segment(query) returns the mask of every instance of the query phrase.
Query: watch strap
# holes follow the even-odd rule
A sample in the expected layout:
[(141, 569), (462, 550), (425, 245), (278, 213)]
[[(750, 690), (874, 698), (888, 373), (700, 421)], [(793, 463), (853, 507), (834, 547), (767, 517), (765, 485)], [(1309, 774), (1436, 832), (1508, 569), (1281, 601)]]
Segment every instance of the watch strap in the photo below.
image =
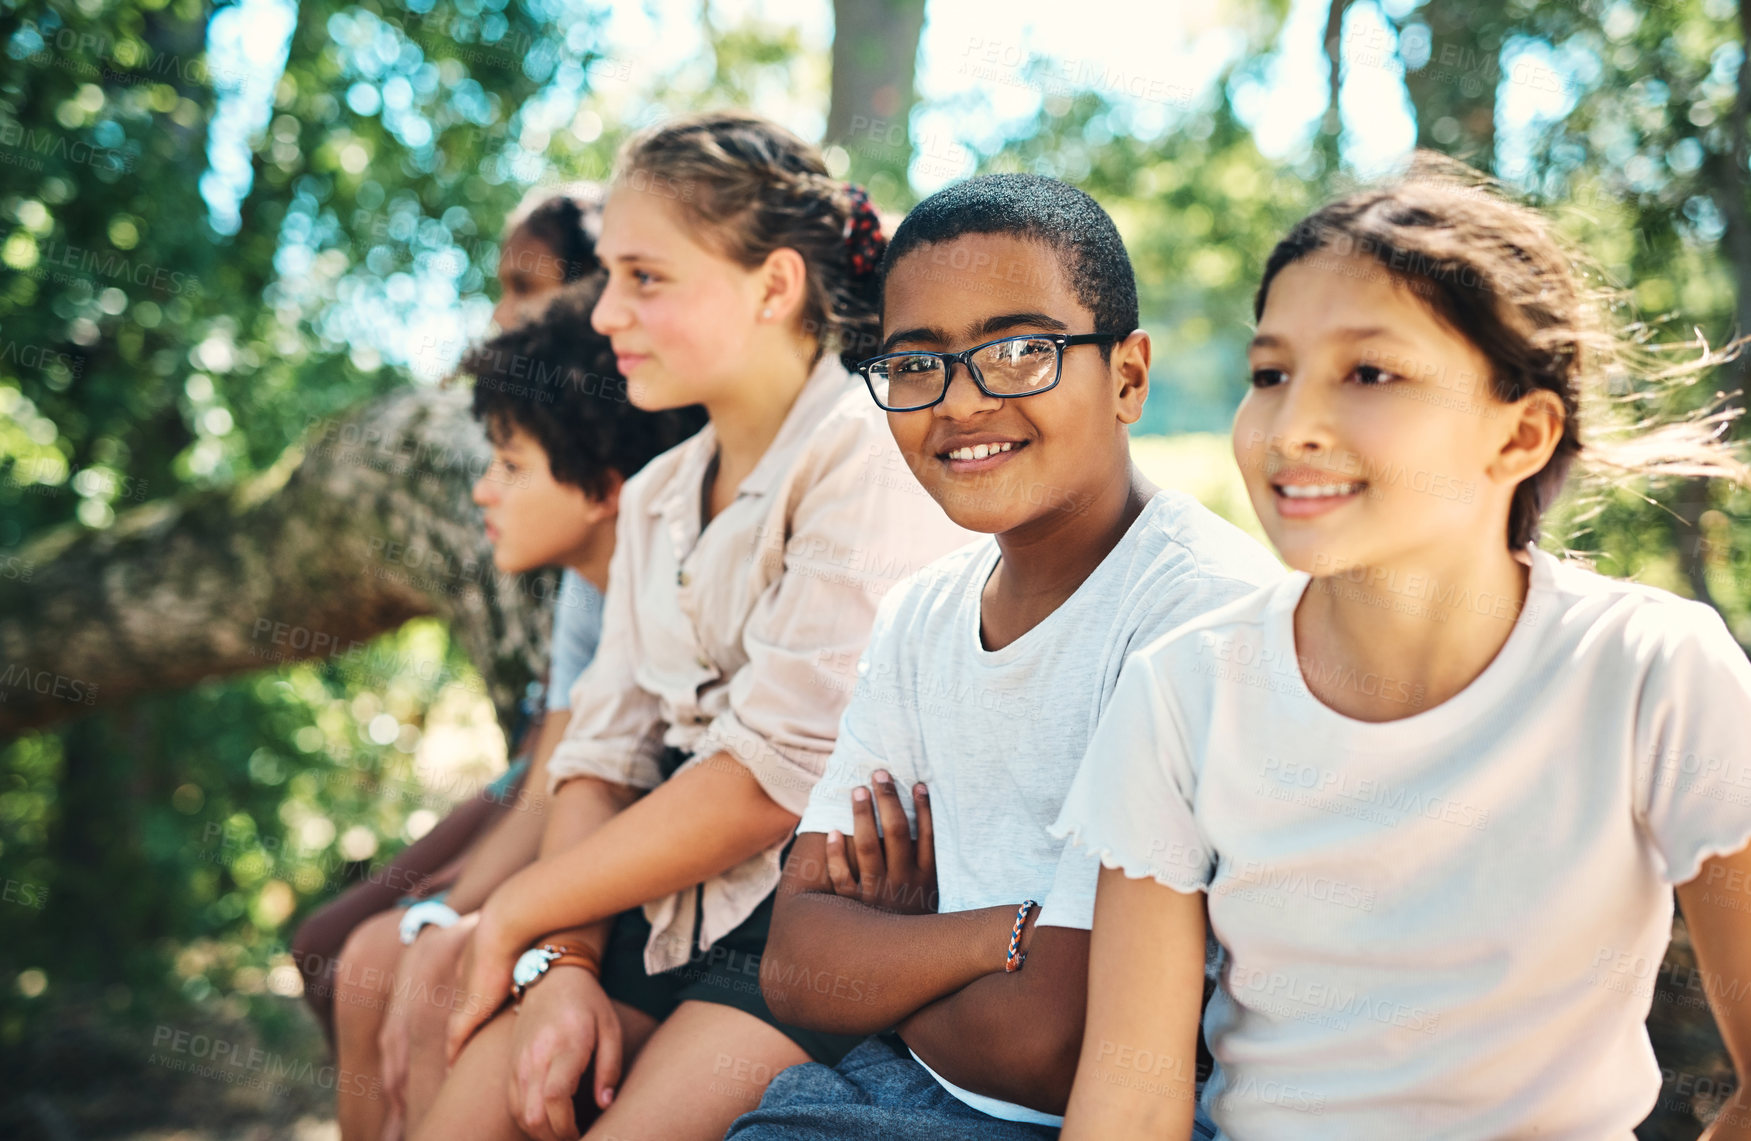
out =
[(541, 943), (535, 949), (548, 953), (549, 957), (539, 974), (526, 985), (512, 988), (514, 1000), (519, 1006), (524, 993), (555, 967), (565, 965), (582, 967), (599, 978), (601, 971), (601, 952), (591, 944), (576, 939), (558, 939)]
[(542, 943), (542, 949), (555, 953), (555, 957), (548, 964), (549, 968), (560, 965), (575, 965), (584, 967), (599, 976), (601, 969), (601, 952), (594, 945), (578, 940), (555, 940)]

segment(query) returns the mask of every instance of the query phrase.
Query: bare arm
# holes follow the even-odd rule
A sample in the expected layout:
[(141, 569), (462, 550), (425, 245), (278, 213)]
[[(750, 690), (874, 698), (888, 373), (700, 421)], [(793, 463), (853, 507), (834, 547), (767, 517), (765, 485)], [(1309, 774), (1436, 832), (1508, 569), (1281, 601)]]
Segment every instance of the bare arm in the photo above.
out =
[[(545, 817), (547, 827), (539, 839), (541, 859), (558, 856), (579, 844), (638, 799), (641, 794), (636, 789), (592, 778), (577, 778), (563, 786), (550, 802), (551, 810)], [(592, 923), (578, 925), (546, 934), (587, 943), (601, 953), (605, 948), (613, 917), (608, 917)], [(538, 774), (531, 772), (531, 781)]]
[(889, 1028), (915, 1011), (991, 971), (1001, 971), (1015, 908), (999, 907), (947, 914), (895, 914), (836, 894), (826, 869), (826, 837), (820, 833), (801, 833), (787, 859), (774, 910), (772, 927), (761, 963), (762, 994), (779, 1019), (804, 1028), (843, 1034), (870, 1034)]
[(1069, 1098), (1083, 1036), (1089, 953), (1089, 931), (1052, 926), (1031, 929), (1031, 943), (1024, 943), (1028, 958), (1021, 971), (989, 973), (912, 1014), (898, 1028), (903, 1040), (937, 1073), (967, 1090), (1060, 1115)]
[[(603, 781), (583, 781), (601, 787), (576, 796), (607, 817), (568, 846), (556, 839), (549, 854), (510, 877), (483, 905), (463, 969), (465, 999), (452, 1014), (447, 1049), (451, 1060), (508, 996), (515, 959), (541, 937), (590, 928), (598, 947), (614, 914), (696, 885), (783, 841), (799, 818), (773, 802), (753, 774), (730, 754), (721, 752), (688, 767), (618, 811), (605, 799), (628, 792)], [(548, 833), (558, 837), (572, 827), (570, 801), (555, 797)]]
[[(1032, 911), (1019, 940), (1028, 967), (1013, 973), (1002, 970), (1016, 908), (997, 907), (1004, 943), (976, 947), (968, 969), (983, 969), (978, 976), (919, 1005), (916, 993), (901, 996), (912, 1001), (898, 1028), (903, 1038), (926, 1063), (959, 1086), (1054, 1113), (1062, 1113), (1074, 1073), (1084, 1014), (1088, 937), (1086, 931), (1052, 927), (1035, 931), (1039, 911)], [(824, 839), (827, 878), (839, 899), (930, 919), (947, 919), (938, 914), (933, 810), (924, 782), (912, 786), (916, 828), (915, 839), (895, 782), (885, 770), (876, 769), (870, 787), (851, 790), (853, 835), (849, 842), (831, 833)], [(798, 865), (793, 872), (804, 879), (805, 866)]]
[[(773, 802), (748, 769), (728, 753), (719, 753), (685, 769), (567, 844), (560, 840), (543, 846), (550, 853), (505, 881), (486, 904), (477, 938), (499, 953), (513, 956), (542, 935), (611, 918), (620, 911), (698, 884), (783, 841), (798, 818)], [(565, 832), (571, 812), (556, 802), (548, 833)], [(588, 780), (581, 782), (611, 789), (618, 787)]]
[(546, 764), (552, 752), (564, 735), (569, 719), (568, 710), (549, 710), (544, 717), (529, 770), (515, 799), (468, 852), (467, 863), (448, 897), (449, 906), (464, 914), (479, 908), (497, 886), (537, 857), (546, 818)]
[(1129, 879), (1120, 870), (1101, 869), (1088, 968), (1087, 1021), (1062, 1141), (1183, 1141), (1191, 1137), (1194, 1114), (1195, 1066), (1205, 947), (1205, 899), (1201, 893), (1181, 893), (1147, 878)]
[(1702, 1137), (1702, 1141), (1744, 1141), (1751, 1138), (1751, 1096), (1746, 1092), (1747, 1062), (1751, 1060), (1751, 1002), (1744, 997), (1742, 983), (1751, 976), (1751, 911), (1741, 910), (1738, 905), (1751, 902), (1742, 889), (1732, 891), (1723, 885), (1751, 883), (1751, 849), (1705, 861), (1697, 878), (1676, 888), (1705, 984), (1712, 978), (1724, 985), (1705, 985), (1722, 1039), (1732, 1060), (1738, 1081), (1738, 1090)]

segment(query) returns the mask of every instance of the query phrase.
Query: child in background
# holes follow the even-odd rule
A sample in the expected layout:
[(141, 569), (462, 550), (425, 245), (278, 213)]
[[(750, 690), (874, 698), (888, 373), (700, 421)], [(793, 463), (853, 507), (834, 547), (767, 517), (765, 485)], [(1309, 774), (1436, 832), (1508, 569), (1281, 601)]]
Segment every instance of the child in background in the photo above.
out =
[[(334, 1041), (334, 1000), (342, 949), (365, 921), (395, 906), (404, 884), (425, 881), (415, 895), (399, 898), (404, 907), (454, 882), (466, 852), (503, 819), (505, 803), (514, 795), (528, 766), (528, 754), (521, 749), (504, 775), (478, 797), (457, 808), (421, 838), (399, 854), (378, 882), (360, 883), (301, 922), (291, 941), (291, 953), (304, 977), (303, 995), (332, 1045)], [(501, 296), (492, 316), (498, 330), (509, 331), (537, 317), (560, 289), (601, 269), (593, 248), (599, 228), (601, 189), (593, 183), (531, 189), (507, 220), (497, 272)], [(596, 612), (586, 607), (559, 607), (551, 645), (557, 654), (570, 655), (550, 663), (546, 710), (564, 709), (568, 685), (553, 684), (560, 670), (581, 671), (575, 647), (593, 641)], [(358, 978), (367, 969), (375, 981), (392, 968), (402, 945), (393, 935), (398, 916), (379, 921), (377, 938), (364, 937), (350, 949), (349, 974)], [(537, 738), (529, 750), (545, 756), (563, 728), (563, 718), (540, 718), (546, 738)], [(581, 597), (576, 573), (567, 573), (562, 598)], [(511, 741), (524, 745), (525, 725), (506, 734)]]
[(501, 332), (535, 320), (563, 287), (596, 273), (602, 268), (595, 249), (600, 232), (604, 188), (596, 182), (580, 182), (551, 187), (538, 187), (528, 192), (506, 222), (497, 271), (501, 295), (491, 317)]
[[(762, 1001), (756, 978), (782, 855), (826, 759), (878, 601), (894, 580), (969, 539), (902, 470), (887, 426), (841, 363), (840, 352), (866, 350), (875, 320), (873, 268), (883, 242), (863, 192), (828, 175), (819, 151), (757, 116), (722, 112), (683, 119), (642, 132), (623, 149), (604, 211), (600, 251), (611, 274), (593, 321), (611, 340), (632, 401), (645, 409), (704, 403), (711, 423), (625, 484), (600, 650), (573, 690), (572, 720), (549, 765), (556, 785), (541, 859), (493, 892), (474, 931), (450, 1038), (455, 1061), (419, 1138), (627, 1137), (716, 1141), (779, 1069), (811, 1058), (836, 1059), (852, 1042), (782, 1024)], [(516, 986), (518, 1011), (494, 1015)]]
[[(1085, 1036), (1064, 1137), (1105, 1141), (1189, 1135), (1192, 1086), (1176, 1061), (1194, 1049), (1205, 912), (1227, 955), (1203, 1027), (1217, 1064), (1202, 1099), (1224, 1136), (1269, 1141), (1538, 1138), (1627, 1141), (1658, 1099), (1662, 1078), (1644, 1028), (1678, 893), (1704, 979), (1744, 980), (1751, 971), (1751, 813), (1743, 787), (1751, 777), (1751, 665), (1714, 610), (1651, 587), (1608, 580), (1537, 549), (1538, 524), (1574, 460), (1591, 456), (1617, 469), (1745, 479), (1745, 468), (1695, 421), (1605, 445), (1583, 440), (1582, 410), (1614, 366), (1612, 340), (1544, 220), (1424, 155), (1405, 181), (1346, 197), (1312, 214), (1272, 251), (1256, 298), (1250, 389), (1232, 434), (1253, 505), (1280, 555), (1300, 573), (1145, 647), (1130, 659), (1055, 829), (1102, 855)], [(1705, 988), (1742, 1079), (1751, 1056), (1751, 1011), (1735, 985)], [(1707, 1135), (1715, 1141), (1751, 1136), (1743, 1084)]]
[[(1130, 461), (1128, 427), (1140, 417), (1149, 386), (1150, 338), (1140, 330), (1130, 258), (1111, 219), (1089, 195), (1051, 178), (1011, 174), (978, 177), (931, 195), (901, 223), (884, 264), (883, 353), (859, 366), (909, 466), (953, 520), (992, 536), (936, 562), (896, 587), (884, 601), (826, 774), (812, 794), (787, 866), (761, 979), (768, 1003), (795, 1023), (843, 1034), (899, 1033), (868, 1039), (836, 1067), (805, 1065), (779, 1074), (759, 1107), (736, 1123), (730, 1138), (1032, 1139), (1056, 1136), (1081, 1040), (1088, 942), (1098, 862), (1047, 834), (1129, 651), (1282, 575), (1266, 549), (1183, 493), (1154, 488)], [(1184, 983), (1194, 1004), (1204, 981), (1194, 974)]]
[[(704, 417), (697, 407), (649, 414), (627, 404), (608, 342), (587, 325), (603, 279), (598, 276), (554, 293), (540, 318), (499, 335), (466, 354), (457, 371), (474, 378), (473, 409), (493, 444), (493, 464), (474, 485), (498, 571), (518, 575), (556, 565), (565, 568), (555, 614), (546, 721), (536, 749), (531, 787), (515, 797), (513, 784), (500, 794), (507, 804), (490, 832), (469, 850), (458, 880), (447, 893), (364, 922), (342, 950), (338, 980), (337, 1055), (348, 1073), (382, 1077), (385, 1096), (375, 1097), (366, 1085), (339, 1086), (339, 1119), (344, 1135), (378, 1141), (387, 1120), (393, 1136), (403, 1107), (418, 1112), (436, 1091), (430, 1061), (442, 1062), (441, 1035), (449, 1009), (444, 997), (466, 929), (457, 922), (480, 906), (493, 887), (535, 858), (544, 824), (545, 763), (567, 721), (570, 685), (595, 654), (621, 485), (649, 461), (701, 427)], [(426, 1080), (409, 1089), (409, 1051), (425, 1046), (429, 1064), (413, 1069)]]

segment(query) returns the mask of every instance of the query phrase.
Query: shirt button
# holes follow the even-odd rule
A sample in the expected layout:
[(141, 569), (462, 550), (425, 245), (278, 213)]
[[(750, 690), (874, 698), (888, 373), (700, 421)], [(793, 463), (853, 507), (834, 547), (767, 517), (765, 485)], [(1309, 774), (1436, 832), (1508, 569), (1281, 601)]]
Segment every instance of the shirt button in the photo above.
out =
[(690, 584), (690, 575), (684, 571), (678, 571), (677, 578), (678, 585), (685, 587)]
[(699, 666), (704, 669), (709, 669), (713, 668), (710, 660), (703, 653), (697, 656), (696, 660)]

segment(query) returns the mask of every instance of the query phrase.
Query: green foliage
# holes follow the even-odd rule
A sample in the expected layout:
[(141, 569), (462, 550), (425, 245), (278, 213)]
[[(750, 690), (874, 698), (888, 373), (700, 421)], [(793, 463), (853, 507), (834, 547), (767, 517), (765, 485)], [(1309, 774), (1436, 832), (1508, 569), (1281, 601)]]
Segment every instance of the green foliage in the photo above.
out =
[[(265, 130), (249, 140), (254, 182), (234, 234), (215, 230), (199, 185), (215, 114), (238, 80), (205, 54), (209, 9), (185, 0), (0, 9), (0, 526), (0, 550), (58, 524), (101, 527), (137, 503), (205, 486), (227, 487), (272, 463), (314, 420), (402, 383), (423, 347), (396, 335), (433, 309), (479, 293), (496, 268), (498, 224), (531, 181), (548, 173), (544, 101), (576, 102), (594, 58), (595, 17), (551, 1), (304, 2)], [(94, 1008), (117, 1020), (148, 1018), (168, 1004), (216, 1001), (286, 1013), (288, 921), (366, 872), (490, 772), (503, 738), (493, 725), (469, 735), (453, 723), (480, 710), (479, 683), (441, 628), (419, 622), (373, 644), (362, 665), (296, 665), (135, 704), (0, 748), (0, 885), (12, 885), (0, 910), (0, 1057), (23, 1066), (27, 1047), (71, 1008)], [(465, 767), (437, 774), (414, 775), (413, 754), (458, 752)]]
[[(1653, 382), (1652, 373), (1701, 353), (1674, 347), (1698, 338), (1717, 347), (1746, 332), (1746, 314), (1751, 313), (1751, 256), (1745, 244), (1751, 204), (1741, 83), (1745, 49), (1734, 4), (1699, 0), (1647, 6), (1592, 0), (1577, 6), (1540, 7), (1515, 30), (1521, 41), (1546, 47), (1554, 60), (1567, 61), (1562, 82), (1575, 107), (1540, 131), (1526, 170), (1502, 172), (1546, 203), (1574, 248), (1585, 252), (1597, 284), (1615, 296), (1614, 319), (1654, 345), (1669, 347), (1617, 382), (1617, 420), (1679, 418), (1719, 404), (1723, 392), (1739, 407), (1750, 372), (1744, 359), (1680, 383)], [(1616, 487), (1597, 479), (1580, 483), (1552, 532), (1557, 540), (1593, 556), (1604, 572), (1634, 577), (1716, 603), (1742, 643), (1751, 644), (1751, 602), (1745, 585), (1746, 495), (1726, 487), (1673, 483)], [(1698, 554), (1687, 562), (1680, 549), (1700, 539)]]
[(497, 731), (475, 675), (437, 622), (419, 619), (352, 660), (291, 665), (75, 723), (59, 732), (28, 735), (0, 755), (0, 882), (15, 885), (3, 906), (7, 936), (0, 960), (8, 988), (0, 994), (0, 1057), (29, 1045), (61, 1004), (100, 1004), (123, 1022), (163, 1016), (167, 1008), (219, 999), (272, 1023), (286, 1016), (285, 1003), (270, 996), (297, 993), (296, 974), (285, 947), (293, 917), (365, 877), (381, 877), (388, 858), (494, 773)]
[(1244, 389), (1246, 345), (1251, 336), (1251, 302), (1263, 261), (1278, 238), (1313, 205), (1319, 160), (1311, 155), (1291, 170), (1263, 157), (1225, 99), (1208, 108), (1186, 109), (1183, 119), (1154, 139), (1137, 135), (1130, 110), (1092, 93), (1065, 100), (1047, 99), (1037, 117), (1019, 128), (1015, 141), (981, 160), (981, 170), (1029, 170), (1075, 181), (1108, 208), (1126, 239), (1136, 271), (1141, 321), (1154, 340), (1151, 395), (1136, 433), (1225, 432)]

